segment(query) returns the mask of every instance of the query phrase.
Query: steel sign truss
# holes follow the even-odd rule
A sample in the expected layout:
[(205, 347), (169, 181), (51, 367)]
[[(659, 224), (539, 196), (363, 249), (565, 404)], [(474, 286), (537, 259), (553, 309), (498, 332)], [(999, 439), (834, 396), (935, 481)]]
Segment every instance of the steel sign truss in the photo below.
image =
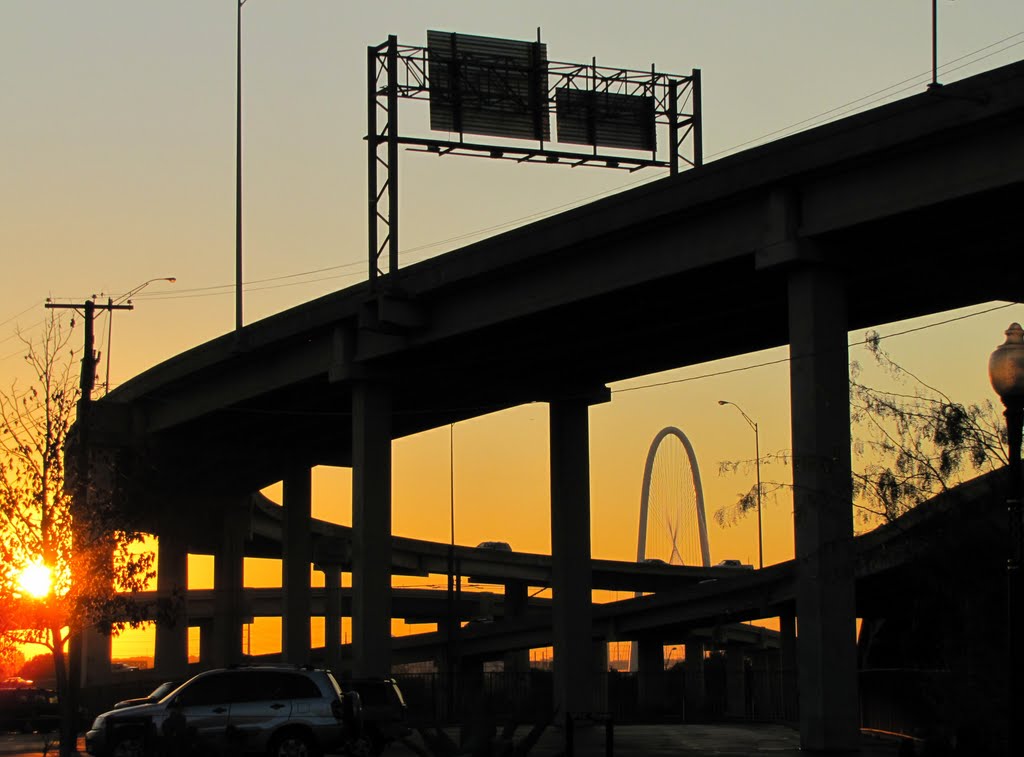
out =
[[(400, 148), (440, 155), (461, 155), (514, 161), (601, 167), (632, 171), (651, 167), (668, 169), (671, 174), (702, 164), (701, 102), (700, 70), (683, 75), (597, 66), (549, 61), (544, 43), (429, 31), (427, 47), (400, 45), (394, 35), (381, 45), (368, 47), (368, 216), (369, 280), (375, 290), (381, 277), (398, 270), (398, 152)], [(404, 136), (398, 130), (398, 100), (422, 100), (430, 103), (430, 129), (447, 132), (447, 138)], [(580, 145), (585, 149), (559, 149), (551, 146), (550, 112), (556, 112), (557, 144)], [(494, 138), (502, 141), (467, 141), (466, 134)], [(663, 154), (659, 156), (657, 131), (665, 133)]]

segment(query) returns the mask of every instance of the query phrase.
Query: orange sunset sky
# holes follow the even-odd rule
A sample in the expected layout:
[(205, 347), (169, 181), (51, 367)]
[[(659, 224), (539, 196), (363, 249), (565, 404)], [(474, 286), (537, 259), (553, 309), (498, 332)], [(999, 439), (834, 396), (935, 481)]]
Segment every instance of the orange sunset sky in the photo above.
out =
[[(708, 161), (922, 90), (930, 78), (930, 3), (925, 0), (665, 0), (540, 2), (248, 0), (243, 11), (245, 321), (253, 321), (366, 278), (365, 48), (397, 33), (400, 42), (425, 45), (427, 28), (533, 40), (539, 26), (551, 58), (681, 73), (702, 69), (705, 155)], [(1, 111), (0, 244), (6, 271), (0, 282), (0, 373), (8, 384), (22, 376), (18, 332), (30, 338), (41, 325), (45, 298), (79, 302), (93, 294), (115, 297), (154, 277), (175, 276), (177, 284), (155, 282), (135, 298), (135, 311), (117, 313), (108, 345), (106, 315), (96, 322), (102, 361), (111, 356), (111, 385), (234, 327), (235, 0), (179, 0), (175, 2), (7, 0), (0, 4)], [(757, 563), (756, 518), (722, 529), (710, 515), (753, 485), (753, 467), (720, 476), (719, 462), (753, 458), (753, 434), (735, 409), (717, 405), (719, 398), (736, 402), (759, 424), (762, 455), (788, 450), (790, 442), (787, 350), (778, 349), (613, 384), (611, 402), (591, 409), (592, 551), (595, 557), (634, 560), (641, 478), (647, 447), (667, 424), (681, 427), (696, 448), (708, 508), (712, 558)], [(459, 424), (444, 428), (394, 441), (393, 520), (396, 534), (448, 541), (450, 498), (455, 500), (457, 543), (504, 540), (520, 551), (549, 552), (547, 407), (537, 403)], [(402, 264), (440, 254), (474, 240), (663, 175), (402, 154)], [(1010, 321), (1024, 321), (1024, 307), (990, 303), (907, 323), (877, 325), (887, 350), (903, 365), (963, 403), (995, 398), (987, 382), (986, 361)], [(940, 0), (939, 80), (951, 81), (1020, 59), (1024, 46), (1024, 5), (1017, 0)], [(350, 475), (347, 470), (316, 470), (313, 514), (342, 523), (351, 521)], [(764, 501), (765, 564), (792, 557), (792, 504), (784, 493)], [(115, 656), (151, 654), (152, 635), (130, 634), (116, 641)], [(276, 585), (279, 565), (247, 561), (247, 585)], [(427, 136), (426, 110), (402, 104), (402, 129)], [(252, 651), (276, 649), (276, 626), (261, 621)], [(849, 351), (871, 380), (887, 381), (859, 345)], [(210, 585), (210, 559), (192, 561), (193, 586)], [(766, 482), (791, 480), (787, 466), (766, 462), (761, 473)]]

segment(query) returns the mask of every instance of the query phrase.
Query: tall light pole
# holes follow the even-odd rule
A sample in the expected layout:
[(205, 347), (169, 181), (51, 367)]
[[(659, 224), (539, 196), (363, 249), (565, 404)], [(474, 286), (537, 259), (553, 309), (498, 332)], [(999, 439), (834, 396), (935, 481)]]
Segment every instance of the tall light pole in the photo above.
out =
[(764, 567), (763, 562), (762, 508), (759, 445), (759, 435), (758, 424), (747, 415), (740, 406), (733, 402), (719, 399), (718, 404), (722, 406), (726, 405), (730, 405), (736, 408), (754, 432), (755, 438), (756, 493), (758, 533), (758, 541), (759, 569)]
[(114, 310), (113, 305), (127, 302), (128, 306), (132, 306), (131, 298), (140, 292), (150, 284), (159, 281), (165, 281), (171, 283), (176, 283), (176, 277), (163, 277), (148, 280), (130, 290), (116, 299), (108, 297), (108, 324), (107, 347), (104, 390), (104, 395), (109, 393), (110, 385), (110, 357), (112, 341), (112, 322)]
[(1024, 746), (1019, 717), (1024, 701), (1022, 690), (1024, 683), (1024, 655), (1018, 647), (1022, 640), (1018, 638), (1024, 626), (1024, 602), (1021, 596), (1021, 567), (1024, 556), (1024, 528), (1021, 503), (1021, 463), (1022, 429), (1024, 425), (1024, 330), (1016, 321), (1005, 331), (1006, 341), (993, 352), (989, 361), (989, 375), (992, 386), (1004, 403), (1008, 437), (1008, 465), (1007, 506), (1009, 545), (1007, 564), (1007, 661), (1009, 680), (1008, 754), (1020, 754)]
[(237, 33), (236, 56), (236, 252), (235, 257), (236, 273), (235, 322), (236, 331), (243, 327), (242, 295), (243, 289), (242, 264), (242, 76), (241, 71), (242, 49), (242, 8), (247, 0), (238, 0), (236, 29)]

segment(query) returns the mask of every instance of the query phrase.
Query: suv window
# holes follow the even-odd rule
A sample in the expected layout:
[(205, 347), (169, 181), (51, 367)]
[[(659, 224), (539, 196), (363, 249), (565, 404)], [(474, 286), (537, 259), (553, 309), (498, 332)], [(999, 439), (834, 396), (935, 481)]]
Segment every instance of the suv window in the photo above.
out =
[(283, 671), (237, 671), (232, 678), (230, 688), (230, 701), (234, 703), (261, 701), (273, 699), (319, 699), (322, 695), (316, 683), (307, 676)]
[(197, 679), (182, 689), (177, 698), (178, 702), (183, 706), (203, 706), (229, 702), (229, 680), (230, 674), (225, 672), (208, 675)]

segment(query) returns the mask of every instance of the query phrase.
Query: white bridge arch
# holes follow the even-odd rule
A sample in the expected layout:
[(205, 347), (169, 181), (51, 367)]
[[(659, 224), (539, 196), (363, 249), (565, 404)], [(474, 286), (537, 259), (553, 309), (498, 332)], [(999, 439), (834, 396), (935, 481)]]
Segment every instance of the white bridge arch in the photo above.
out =
[[(638, 536), (637, 561), (642, 563), (646, 558), (646, 545), (651, 486), (655, 460), (660, 446), (666, 438), (673, 437), (681, 443), (685, 451), (691, 469), (696, 506), (696, 516), (702, 567), (710, 567), (711, 562), (703, 493), (698, 463), (692, 444), (682, 430), (674, 426), (669, 426), (658, 432), (651, 443), (645, 462), (640, 503), (640, 512)], [(639, 657), (637, 645), (634, 641), (630, 646), (629, 670), (637, 673)], [(635, 596), (642, 596), (639, 591)]]
[(637, 562), (643, 561), (647, 557), (645, 553), (651, 484), (654, 464), (659, 446), (668, 437), (674, 437), (684, 446), (691, 469), (695, 496), (698, 534), (703, 567), (711, 567), (710, 554), (703, 494), (698, 464), (692, 444), (679, 427), (670, 426), (659, 431), (652, 442), (647, 455), (644, 471), (640, 504), (640, 515), (638, 537)]

